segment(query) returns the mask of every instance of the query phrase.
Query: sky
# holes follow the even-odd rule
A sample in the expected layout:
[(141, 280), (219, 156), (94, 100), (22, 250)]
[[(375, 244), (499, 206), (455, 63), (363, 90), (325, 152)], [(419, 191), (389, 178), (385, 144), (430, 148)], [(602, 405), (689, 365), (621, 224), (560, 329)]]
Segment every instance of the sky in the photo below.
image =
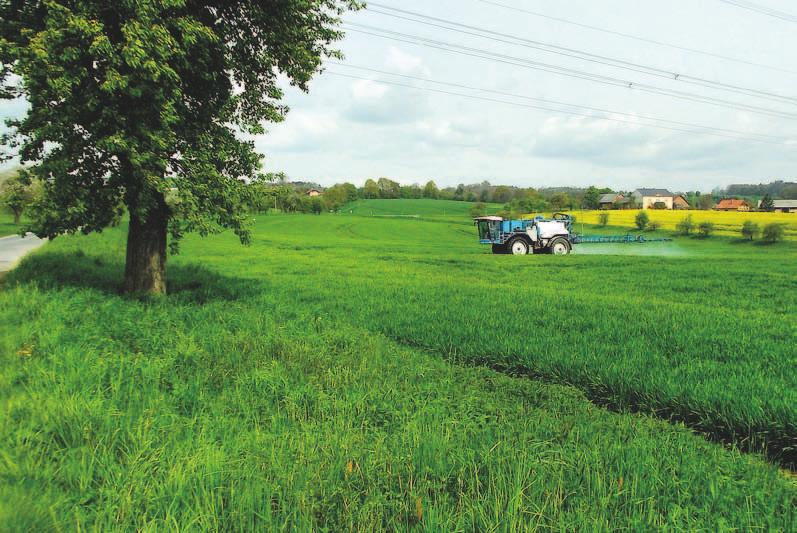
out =
[[(379, 0), (366, 10), (345, 15), (346, 38), (338, 44), (345, 56), (344, 62), (330, 61), (304, 94), (286, 84), (285, 100), (291, 110), (285, 120), (254, 141), (265, 158), (265, 170), (327, 185), (346, 180), (359, 185), (369, 178), (388, 177), (406, 184), (433, 179), (440, 187), (484, 181), (528, 187), (601, 185), (623, 190), (649, 186), (704, 191), (734, 183), (797, 178), (797, 23), (761, 14), (718, 0), (563, 0)], [(518, 58), (527, 66), (470, 56), (367, 34), (387, 30)], [(379, 6), (389, 6), (478, 28), (466, 34), (378, 13), (391, 11)], [(629, 82), (632, 87), (604, 84), (527, 67), (530, 61)], [(627, 62), (623, 68), (530, 47), (532, 41), (570, 49)], [(644, 86), (740, 103), (745, 109), (644, 92)], [(637, 36), (679, 47), (644, 42), (555, 20), (551, 17)], [(797, 15), (797, 7), (789, 0), (754, 0), (756, 4)], [(24, 111), (24, 102), (0, 103), (0, 118)], [(723, 91), (718, 83), (786, 97)], [(476, 98), (384, 84), (377, 80), (468, 95)], [(723, 129), (715, 135), (695, 133), (696, 125)], [(645, 117), (668, 120), (654, 123), (678, 130), (651, 127)], [(780, 112), (781, 116), (762, 115), (749, 107)], [(551, 104), (552, 100), (594, 109)], [(491, 38), (471, 35), (489, 29)], [(435, 84), (427, 80), (470, 87)]]

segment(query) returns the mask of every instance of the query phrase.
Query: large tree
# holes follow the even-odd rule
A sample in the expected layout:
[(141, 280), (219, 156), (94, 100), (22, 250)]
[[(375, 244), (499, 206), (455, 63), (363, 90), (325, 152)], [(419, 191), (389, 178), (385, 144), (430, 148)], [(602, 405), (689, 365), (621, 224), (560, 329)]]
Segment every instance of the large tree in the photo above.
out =
[(220, 228), (231, 228), (244, 243), (249, 239), (244, 214), (246, 189), (240, 180), (257, 175), (262, 162), (250, 138), (264, 132), (264, 123), (280, 121), (287, 112), (277, 80), (280, 74), (304, 91), (326, 57), (339, 55), (330, 46), (343, 35), (337, 28), (343, 11), (360, 7), (355, 0), (0, 0), (0, 76), (3, 97), (25, 97), (31, 106), (25, 118), (10, 123), (13, 132), (4, 139), (6, 157), (18, 155), (45, 190), (32, 227), (39, 235), (52, 238), (64, 233), (100, 231), (127, 209), (129, 220), (124, 288), (129, 292), (164, 293), (167, 235), (173, 247), (187, 230), (205, 235)]

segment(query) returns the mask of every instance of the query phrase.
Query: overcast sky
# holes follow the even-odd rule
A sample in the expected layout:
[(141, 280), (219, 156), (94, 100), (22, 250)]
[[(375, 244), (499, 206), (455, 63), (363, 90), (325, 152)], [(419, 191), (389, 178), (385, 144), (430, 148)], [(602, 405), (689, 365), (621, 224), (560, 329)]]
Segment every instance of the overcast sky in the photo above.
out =
[[(345, 180), (360, 184), (368, 177), (386, 176), (408, 184), (433, 179), (441, 186), (482, 181), (533, 187), (600, 184), (625, 189), (647, 186), (707, 190), (732, 183), (794, 178), (797, 174), (797, 120), (651, 94), (633, 88), (613, 86), (349, 31), (340, 47), (351, 65), (528, 97), (545, 99), (625, 113), (607, 116), (623, 122), (596, 119), (604, 113), (566, 108), (591, 118), (339, 77), (334, 72), (547, 107), (562, 107), (519, 98), (455, 88), (332, 65), (312, 83), (309, 94), (287, 89), (286, 100), (292, 109), (285, 122), (274, 126), (255, 143), (266, 156), (266, 170), (286, 172), (291, 178), (315, 181), (325, 185)], [(507, 34), (657, 68), (670, 72), (797, 98), (797, 24), (750, 11), (716, 0), (547, 0), (493, 0), (500, 4), (771, 67), (765, 68), (609, 34), (508, 9), (477, 0), (379, 0), (382, 4)], [(797, 104), (737, 94), (622, 69), (390, 17), (367, 10), (344, 17), (348, 21), (642, 84), (797, 114)], [(642, 125), (638, 115), (767, 136), (774, 144), (658, 129)], [(793, 0), (754, 0), (759, 5), (797, 14)], [(2, 103), (0, 116), (17, 112), (21, 104)], [(661, 123), (681, 130), (694, 128)]]

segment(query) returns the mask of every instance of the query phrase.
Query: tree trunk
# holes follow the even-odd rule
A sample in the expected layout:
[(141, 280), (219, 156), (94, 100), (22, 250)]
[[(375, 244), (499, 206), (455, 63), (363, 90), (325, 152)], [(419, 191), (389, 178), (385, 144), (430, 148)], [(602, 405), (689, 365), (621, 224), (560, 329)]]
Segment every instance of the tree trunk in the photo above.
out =
[(21, 216), (22, 212), (20, 211), (15, 210), (13, 213), (14, 219), (14, 225), (20, 225), (21, 220)]
[(158, 295), (166, 294), (166, 259), (167, 227), (169, 215), (165, 202), (162, 198), (157, 201), (157, 207), (148, 210), (145, 219), (131, 209), (127, 243), (124, 289), (125, 293), (142, 293)]

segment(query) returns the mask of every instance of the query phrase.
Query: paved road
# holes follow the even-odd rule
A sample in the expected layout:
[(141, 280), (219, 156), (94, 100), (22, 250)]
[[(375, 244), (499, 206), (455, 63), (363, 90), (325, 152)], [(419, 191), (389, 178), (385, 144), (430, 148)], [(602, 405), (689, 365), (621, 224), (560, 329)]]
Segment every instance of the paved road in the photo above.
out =
[(0, 272), (4, 272), (10, 270), (16, 263), (21, 258), (30, 251), (42, 245), (45, 241), (30, 233), (26, 237), (22, 238), (18, 236), (11, 236), (0, 238)]

